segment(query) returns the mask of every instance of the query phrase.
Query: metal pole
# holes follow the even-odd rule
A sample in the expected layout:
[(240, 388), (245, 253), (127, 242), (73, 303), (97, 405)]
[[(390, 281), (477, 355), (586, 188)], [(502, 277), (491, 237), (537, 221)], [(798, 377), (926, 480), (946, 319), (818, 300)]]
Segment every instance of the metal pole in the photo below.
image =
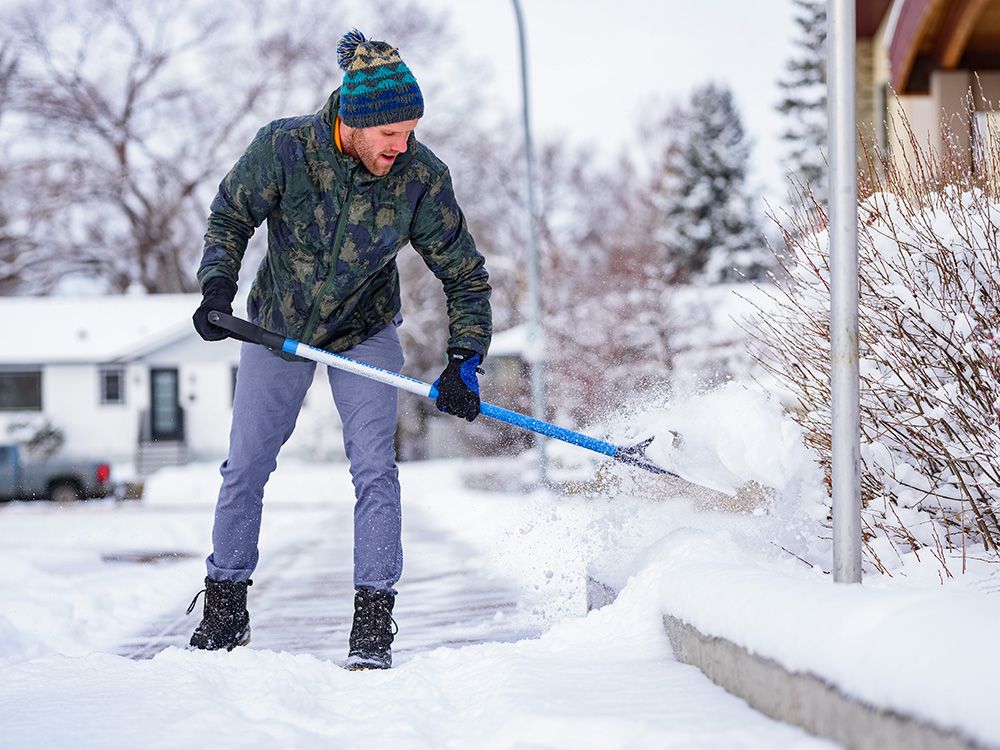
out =
[[(531, 134), (526, 44), (523, 19), (519, 0), (512, 0), (517, 24), (520, 57), (527, 185), (529, 293), (530, 297), (530, 314), (527, 350), (524, 354), (530, 365), (532, 394), (532, 415), (537, 419), (545, 421), (544, 344), (541, 322), (541, 291), (540, 266), (536, 235), (536, 216), (534, 166), (533, 148)], [(538, 481), (541, 486), (547, 486), (548, 478), (545, 439), (540, 437), (536, 441), (538, 456)]]
[(858, 584), (861, 580), (861, 514), (859, 468), (860, 440), (858, 321), (859, 285), (857, 242), (857, 186), (855, 85), (855, 0), (827, 0), (827, 48), (829, 176), (830, 212), (829, 216), (831, 289), (832, 486), (834, 561), (834, 582)]

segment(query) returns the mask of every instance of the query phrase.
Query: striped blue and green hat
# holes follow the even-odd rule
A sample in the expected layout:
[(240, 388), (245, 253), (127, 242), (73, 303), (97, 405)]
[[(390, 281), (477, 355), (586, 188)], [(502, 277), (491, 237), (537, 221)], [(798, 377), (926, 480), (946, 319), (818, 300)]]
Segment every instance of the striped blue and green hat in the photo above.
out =
[(337, 47), (338, 63), (345, 72), (341, 89), (339, 115), (346, 125), (356, 128), (372, 127), (415, 119), (423, 117), (424, 105), (420, 89), (410, 70), (401, 59), (396, 48), (383, 41), (367, 40), (359, 30), (355, 29), (340, 39)]

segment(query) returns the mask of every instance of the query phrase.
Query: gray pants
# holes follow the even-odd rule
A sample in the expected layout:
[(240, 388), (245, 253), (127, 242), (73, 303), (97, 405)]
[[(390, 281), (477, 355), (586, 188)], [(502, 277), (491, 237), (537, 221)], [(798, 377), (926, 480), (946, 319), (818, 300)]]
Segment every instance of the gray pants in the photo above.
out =
[[(279, 450), (292, 434), (304, 397), (313, 380), (316, 363), (303, 360), (288, 362), (260, 345), (242, 344), (234, 398), (229, 457), (220, 467), (223, 480), (216, 507), (213, 534), (213, 552), (207, 559), (208, 576), (214, 580), (241, 581), (248, 579), (257, 565), (264, 485), (275, 467)], [(400, 490), (393, 442), (397, 416), (397, 391), (393, 387), (327, 367), (333, 397), (342, 421), (345, 448), (355, 489), (354, 526), (354, 587), (395, 594), (393, 587), (402, 573)], [(343, 354), (351, 359), (398, 372), (403, 365), (403, 355), (395, 325), (390, 324)]]

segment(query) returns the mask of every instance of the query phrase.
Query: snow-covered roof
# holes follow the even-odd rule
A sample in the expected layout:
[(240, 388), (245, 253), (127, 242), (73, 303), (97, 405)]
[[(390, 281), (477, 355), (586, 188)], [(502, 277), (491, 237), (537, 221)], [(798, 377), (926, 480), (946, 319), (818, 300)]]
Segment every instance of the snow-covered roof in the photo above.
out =
[[(152, 295), (15, 297), (0, 297), (0, 365), (32, 364), (106, 363), (140, 356), (188, 335), (196, 335), (190, 319), (201, 300), (200, 294), (157, 294)], [(497, 333), (493, 336), (489, 352), (490, 357), (526, 357), (530, 348), (528, 324), (523, 324)], [(242, 298), (236, 302), (236, 315), (243, 315), (244, 304)]]
[(491, 340), (488, 356), (492, 358), (505, 356), (510, 357), (523, 356), (527, 349), (529, 327), (527, 323), (494, 334)]
[(106, 362), (127, 358), (158, 344), (164, 344), (194, 332), (190, 319), (202, 298), (197, 294), (159, 294), (153, 295), (66, 297), (0, 297), (0, 365), (27, 364)]

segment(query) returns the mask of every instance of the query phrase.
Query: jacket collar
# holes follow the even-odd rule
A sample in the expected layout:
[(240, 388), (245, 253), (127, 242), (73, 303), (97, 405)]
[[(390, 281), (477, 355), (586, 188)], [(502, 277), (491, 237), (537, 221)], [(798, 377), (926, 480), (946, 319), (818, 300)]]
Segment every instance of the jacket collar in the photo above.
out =
[(388, 175), (380, 176), (373, 175), (363, 166), (359, 160), (343, 153), (337, 148), (333, 132), (333, 128), (339, 108), (340, 94), (341, 89), (339, 87), (331, 93), (323, 107), (314, 115), (313, 124), (320, 144), (328, 149), (336, 163), (359, 184), (370, 183), (389, 175), (397, 174), (405, 168), (413, 158), (413, 151), (417, 143), (415, 136), (411, 133), (407, 145), (407, 151), (397, 157)]

